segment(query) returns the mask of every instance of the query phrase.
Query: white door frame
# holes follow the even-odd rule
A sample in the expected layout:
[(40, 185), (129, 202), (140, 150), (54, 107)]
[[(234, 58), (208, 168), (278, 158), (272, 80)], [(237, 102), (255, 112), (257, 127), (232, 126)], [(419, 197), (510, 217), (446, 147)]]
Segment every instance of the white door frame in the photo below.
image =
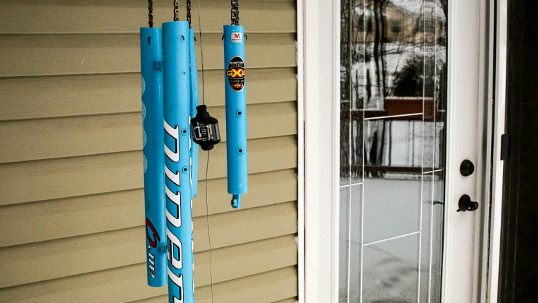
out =
[[(312, 0), (297, 0), (298, 16), (299, 154), (299, 302), (314, 303), (338, 302), (338, 271), (339, 131), (339, 122), (340, 74), (340, 1)], [(486, 189), (484, 176), (487, 166), (481, 154), (486, 148), (487, 135), (480, 126), (473, 132), (466, 131), (470, 125), (479, 126), (488, 114), (483, 111), (488, 107), (485, 95), (480, 92), (487, 78), (481, 71), (488, 55), (481, 51), (488, 37), (481, 29), (487, 28), (488, 24), (484, 14), (486, 0), (465, 1), (451, 0), (449, 11), (449, 98), (447, 151), (447, 180), (443, 284), (443, 302), (478, 302), (480, 297), (480, 279), (482, 252), (481, 247), (482, 213)], [(482, 206), (478, 212), (456, 213), (458, 198), (465, 193), (478, 200)], [(459, 173), (459, 163), (465, 159), (471, 159), (477, 166), (476, 174), (464, 179)], [(457, 144), (454, 136), (457, 132), (459, 142), (471, 142), (468, 144)], [(457, 118), (451, 113), (458, 112)]]
[[(489, 52), (489, 60), (483, 60), (484, 67), (482, 70), (485, 74), (482, 83), (485, 87), (482, 91), (486, 100), (495, 100), (494, 105), (487, 101), (487, 144), (487, 149), (484, 154), (488, 154), (486, 166), (486, 180), (491, 180), (491, 189), (484, 196), (484, 201), (491, 201), (488, 211), (484, 213), (483, 221), (482, 254), (481, 267), (480, 302), (498, 303), (499, 270), (501, 239), (503, 174), (504, 170), (504, 163), (501, 159), (501, 145), (500, 138), (505, 132), (507, 64), (507, 36), (508, 0), (493, 0), (485, 10), (491, 18), (484, 18), (490, 29), (484, 42), (484, 52)], [(495, 13), (494, 6), (495, 1), (497, 8)], [(496, 75), (490, 77), (487, 75)]]
[[(483, 192), (478, 189), (484, 186), (482, 176), (484, 169), (479, 153), (482, 149), (483, 140), (481, 131), (483, 126), (479, 120), (483, 103), (480, 99), (481, 38), (480, 1), (457, 1), (451, 0), (449, 4), (448, 74), (447, 159), (447, 167), (443, 269), (442, 302), (476, 302), (478, 298), (477, 286), (481, 245), (479, 227), (484, 207)], [(462, 194), (467, 194), (480, 203), (481, 207), (477, 211), (456, 213), (458, 207), (457, 202)], [(466, 159), (471, 160), (477, 167), (476, 172), (468, 177), (463, 177), (459, 172), (459, 164)]]
[(339, 99), (339, 76), (336, 72), (339, 68), (339, 26), (339, 1), (309, 0), (298, 0), (298, 39), (299, 107), (299, 129), (304, 131), (304, 146), (299, 146), (299, 153), (304, 152), (304, 163), (298, 163), (304, 166), (304, 196), (300, 198), (299, 204), (304, 206), (304, 230), (299, 230), (304, 233), (304, 260), (299, 262), (299, 276), (304, 275), (304, 280), (299, 279), (299, 302), (320, 303), (334, 302), (338, 294), (338, 266), (337, 252), (333, 248), (338, 246), (338, 229), (332, 228), (338, 225), (338, 212), (333, 201), (338, 201), (338, 189), (339, 150), (333, 147), (339, 146), (339, 138), (333, 125), (339, 122), (339, 108), (337, 103), (333, 101)]

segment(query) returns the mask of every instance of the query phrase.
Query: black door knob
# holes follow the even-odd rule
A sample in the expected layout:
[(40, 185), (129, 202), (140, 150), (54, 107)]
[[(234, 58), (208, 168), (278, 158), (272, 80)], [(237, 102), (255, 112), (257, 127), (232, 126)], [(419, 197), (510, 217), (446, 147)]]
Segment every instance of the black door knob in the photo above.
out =
[(465, 194), (460, 197), (458, 205), (459, 207), (457, 211), (457, 212), (464, 211), (474, 211), (478, 209), (479, 205), (479, 203), (471, 200), (470, 196), (469, 196)]
[(460, 167), (460, 171), (461, 175), (465, 176), (465, 177), (469, 176), (474, 172), (475, 168), (474, 164), (469, 160), (465, 160), (461, 163)]

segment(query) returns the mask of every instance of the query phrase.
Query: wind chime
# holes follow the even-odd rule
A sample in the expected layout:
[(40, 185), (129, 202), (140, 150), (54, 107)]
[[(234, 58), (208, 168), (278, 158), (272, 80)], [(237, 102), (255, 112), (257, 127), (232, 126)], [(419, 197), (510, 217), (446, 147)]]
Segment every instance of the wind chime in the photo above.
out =
[[(192, 198), (197, 196), (198, 186), (199, 147), (209, 152), (220, 141), (220, 134), (217, 119), (210, 116), (205, 105), (199, 105), (199, 93), (194, 30), (191, 25), (191, 1), (187, 0), (187, 21), (179, 21), (179, 0), (174, 0), (174, 21), (162, 23), (162, 28), (153, 27), (153, 0), (148, 0), (149, 27), (142, 27), (140, 31), (141, 54), (144, 188), (146, 224), (147, 277), (149, 286), (158, 287), (168, 285), (169, 303), (194, 303), (192, 212)], [(244, 27), (239, 25), (238, 0), (232, 0), (231, 25), (224, 25), (224, 61), (225, 77), (228, 191), (232, 196), (232, 208), (239, 208), (241, 204), (241, 195), (247, 193), (247, 134), (244, 54), (245, 50)]]

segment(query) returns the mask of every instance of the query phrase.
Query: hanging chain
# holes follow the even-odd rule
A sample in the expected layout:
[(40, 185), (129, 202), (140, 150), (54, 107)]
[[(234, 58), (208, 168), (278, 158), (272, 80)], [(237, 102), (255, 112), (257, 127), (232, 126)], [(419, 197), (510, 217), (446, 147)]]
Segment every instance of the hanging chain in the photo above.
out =
[(174, 0), (174, 21), (179, 21), (179, 0)]
[(239, 15), (238, 0), (231, 0), (231, 24), (234, 25), (239, 25)]
[(148, 0), (148, 24), (150, 28), (153, 27), (154, 22), (153, 21), (153, 0)]
[(191, 23), (191, 0), (187, 0), (186, 3), (187, 1), (187, 20), (189, 24), (189, 28), (192, 28)]

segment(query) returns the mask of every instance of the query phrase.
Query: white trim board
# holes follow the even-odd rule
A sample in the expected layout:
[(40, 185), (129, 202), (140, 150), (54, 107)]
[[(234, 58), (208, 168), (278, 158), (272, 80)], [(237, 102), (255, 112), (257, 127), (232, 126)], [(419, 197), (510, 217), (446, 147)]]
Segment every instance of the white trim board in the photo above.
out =
[(339, 111), (335, 110), (339, 96), (339, 29), (339, 8), (339, 1), (301, 0), (302, 4), (304, 40), (303, 54), (304, 58), (303, 80), (305, 153), (305, 293), (305, 303), (320, 303), (335, 302), (338, 294), (337, 284), (338, 274), (337, 243), (338, 198), (339, 136), (335, 136), (336, 131), (334, 127), (339, 120)]
[(304, 121), (304, 39), (303, 20), (303, 1), (299, 0), (297, 3), (297, 58), (298, 102), (298, 187), (298, 273), (298, 295), (299, 303), (305, 303), (305, 180), (305, 153), (304, 144), (305, 140)]
[(490, 45), (493, 46), (495, 41), (496, 55), (496, 63), (492, 60), (489, 71), (491, 76), (495, 70), (495, 84), (490, 77), (490, 86), (495, 85), (495, 96), (490, 89), (488, 96), (489, 101), (495, 100), (495, 106), (488, 102), (491, 113), (488, 117), (494, 126), (493, 130), (488, 129), (488, 136), (490, 140), (488, 143), (489, 150), (492, 150), (492, 154), (488, 155), (492, 158), (491, 166), (488, 165), (488, 171), (491, 167), (491, 174), (489, 179), (491, 179), (491, 199), (490, 212), (489, 235), (484, 231), (489, 242), (489, 246), (484, 254), (484, 258), (489, 258), (484, 269), (483, 267), (482, 274), (486, 277), (483, 279), (483, 292), (487, 294), (481, 298), (481, 302), (498, 303), (499, 271), (501, 243), (502, 203), (503, 201), (502, 189), (503, 191), (503, 180), (504, 162), (500, 160), (501, 148), (501, 137), (505, 131), (506, 105), (507, 61), (507, 27), (508, 11), (507, 0), (496, 0), (497, 4), (497, 14), (496, 19), (490, 22), (491, 26), (496, 28), (496, 39), (492, 39)]

